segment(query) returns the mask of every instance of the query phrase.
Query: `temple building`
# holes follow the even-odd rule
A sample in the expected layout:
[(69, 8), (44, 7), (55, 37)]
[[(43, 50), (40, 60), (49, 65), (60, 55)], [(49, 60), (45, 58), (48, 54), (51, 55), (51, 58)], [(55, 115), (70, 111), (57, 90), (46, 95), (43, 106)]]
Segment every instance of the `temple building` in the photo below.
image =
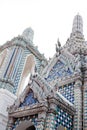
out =
[(62, 47), (60, 42), (58, 39), (56, 46), (56, 51), (53, 57), (49, 60), (46, 59), (44, 55), (39, 52), (37, 47), (33, 43), (33, 39), (34, 33), (32, 29), (30, 28), (25, 29), (23, 33), (17, 37), (14, 38), (10, 41), (0, 47), (0, 99), (1, 97), (0, 104), (0, 129), (3, 130), (87, 130), (87, 43), (85, 40), (83, 33), (83, 21), (81, 16), (78, 13), (74, 18), (73, 22), (72, 31), (64, 46)]

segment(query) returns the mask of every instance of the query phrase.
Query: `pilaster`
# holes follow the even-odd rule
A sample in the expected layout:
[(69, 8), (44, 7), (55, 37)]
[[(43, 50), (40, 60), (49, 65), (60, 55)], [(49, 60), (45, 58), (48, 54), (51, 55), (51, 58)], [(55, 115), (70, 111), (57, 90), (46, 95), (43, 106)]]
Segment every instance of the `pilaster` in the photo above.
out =
[(81, 87), (82, 89), (82, 84), (81, 79), (80, 81), (79, 79), (75, 81), (74, 90), (74, 103), (76, 108), (76, 112), (74, 118), (74, 130), (82, 130), (82, 92)]
[(87, 130), (87, 81), (84, 82), (83, 91), (83, 124), (84, 130)]
[(38, 114), (38, 118), (36, 128), (36, 130), (44, 130), (45, 120), (46, 116), (46, 112), (42, 112)]
[(56, 109), (55, 111), (56, 107), (56, 104), (54, 102), (50, 102), (49, 105), (48, 113), (47, 114), (45, 126), (45, 130), (56, 130)]

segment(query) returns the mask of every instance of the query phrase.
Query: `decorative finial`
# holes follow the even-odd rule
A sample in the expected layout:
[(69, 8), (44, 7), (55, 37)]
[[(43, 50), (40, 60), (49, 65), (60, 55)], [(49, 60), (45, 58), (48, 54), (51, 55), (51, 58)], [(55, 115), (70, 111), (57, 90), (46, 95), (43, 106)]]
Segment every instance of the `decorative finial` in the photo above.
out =
[(59, 48), (61, 47), (61, 44), (58, 37), (57, 43)]
[(61, 44), (58, 38), (56, 46), (56, 52), (60, 54), (61, 52)]
[(60, 51), (59, 50), (57, 44), (56, 45), (56, 52)]

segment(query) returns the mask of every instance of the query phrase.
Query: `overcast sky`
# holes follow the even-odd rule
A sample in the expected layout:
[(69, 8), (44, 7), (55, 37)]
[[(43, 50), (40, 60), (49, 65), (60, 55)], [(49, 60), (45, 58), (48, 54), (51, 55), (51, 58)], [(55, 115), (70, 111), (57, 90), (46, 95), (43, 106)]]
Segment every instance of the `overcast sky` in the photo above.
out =
[(83, 18), (84, 26), (83, 30), (84, 30), (85, 39), (87, 39), (87, 0), (0, 0), (0, 45), (4, 44), (5, 42), (10, 40), (14, 37), (19, 36), (17, 35), (22, 34), (23, 30), (27, 28), (27, 27), (31, 27), (34, 31), (34, 44), (37, 45), (41, 53), (44, 53), (47, 58), (53, 56), (55, 52), (55, 45), (58, 37), (63, 47), (72, 30), (72, 25), (74, 16), (79, 12), (79, 13)]

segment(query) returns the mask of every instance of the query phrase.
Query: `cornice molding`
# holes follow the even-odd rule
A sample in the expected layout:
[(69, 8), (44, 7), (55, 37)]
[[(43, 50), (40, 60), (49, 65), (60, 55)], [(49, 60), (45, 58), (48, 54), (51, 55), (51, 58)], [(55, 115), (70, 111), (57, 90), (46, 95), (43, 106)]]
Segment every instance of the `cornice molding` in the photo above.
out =
[(48, 110), (47, 105), (48, 104), (43, 103), (39, 103), (35, 105), (34, 103), (33, 107), (31, 104), (31, 106), (27, 106), (20, 108), (22, 107), (15, 109), (17, 110), (11, 111), (10, 109), (9, 113), (9, 116), (12, 117), (18, 118), (19, 117), (28, 116), (40, 113), (44, 111), (46, 112)]

